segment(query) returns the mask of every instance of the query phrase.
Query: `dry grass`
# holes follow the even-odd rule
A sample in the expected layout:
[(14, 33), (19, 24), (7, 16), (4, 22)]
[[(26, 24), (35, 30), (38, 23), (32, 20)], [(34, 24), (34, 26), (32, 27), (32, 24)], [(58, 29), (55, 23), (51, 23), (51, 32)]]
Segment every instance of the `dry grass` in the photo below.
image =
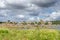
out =
[(27, 25), (15, 24), (8, 24), (2, 23), (4, 24), (0, 24), (0, 27), (12, 28), (16, 28), (25, 29), (33, 29), (38, 27), (41, 28), (49, 28), (48, 25), (40, 26), (42, 25), (30, 25), (32, 24)]

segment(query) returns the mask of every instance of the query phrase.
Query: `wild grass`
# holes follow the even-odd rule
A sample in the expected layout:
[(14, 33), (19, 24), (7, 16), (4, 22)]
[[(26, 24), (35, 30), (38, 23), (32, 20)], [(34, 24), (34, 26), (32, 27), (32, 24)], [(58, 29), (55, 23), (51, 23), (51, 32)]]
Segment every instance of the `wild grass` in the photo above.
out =
[(25, 30), (21, 30), (11, 29), (4, 28), (0, 28), (0, 40), (60, 40), (59, 36), (60, 38), (60, 31), (52, 29), (38, 29), (40, 30), (34, 29), (30, 30), (30, 29)]

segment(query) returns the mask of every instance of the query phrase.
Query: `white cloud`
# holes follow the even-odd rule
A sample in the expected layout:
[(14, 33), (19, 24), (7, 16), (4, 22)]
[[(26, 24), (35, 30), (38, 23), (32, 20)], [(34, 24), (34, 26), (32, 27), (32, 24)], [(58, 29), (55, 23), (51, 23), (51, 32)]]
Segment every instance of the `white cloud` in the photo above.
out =
[(52, 17), (54, 19), (55, 19), (60, 16), (60, 12), (54, 12), (49, 16)]
[(5, 6), (4, 1), (0, 0), (0, 7), (4, 8)]
[(17, 15), (18, 18), (24, 18), (26, 16), (22, 15)]
[(44, 20), (50, 21), (54, 20), (58, 20), (58, 19), (60, 16), (60, 11), (56, 11), (58, 12), (52, 12), (49, 17), (48, 17)]
[(33, 21), (31, 22), (36, 21), (40, 21), (40, 18), (35, 16), (36, 17), (30, 17), (29, 16), (28, 21)]

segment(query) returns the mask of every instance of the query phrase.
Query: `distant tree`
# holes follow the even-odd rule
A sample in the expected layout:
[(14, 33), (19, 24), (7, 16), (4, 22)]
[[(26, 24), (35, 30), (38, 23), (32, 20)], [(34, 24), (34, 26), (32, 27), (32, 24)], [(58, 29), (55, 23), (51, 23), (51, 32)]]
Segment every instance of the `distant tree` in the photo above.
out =
[(8, 20), (8, 24), (10, 21), (11, 20)]
[(21, 24), (26, 25), (28, 24), (24, 21), (22, 22), (21, 23)]
[(48, 25), (48, 22), (45, 22), (45, 25)]
[(57, 21), (51, 21), (53, 25), (54, 24), (60, 24), (60, 20), (55, 20)]
[(0, 22), (1, 25), (3, 22)]
[(29, 23), (32, 25), (34, 25), (34, 22)]

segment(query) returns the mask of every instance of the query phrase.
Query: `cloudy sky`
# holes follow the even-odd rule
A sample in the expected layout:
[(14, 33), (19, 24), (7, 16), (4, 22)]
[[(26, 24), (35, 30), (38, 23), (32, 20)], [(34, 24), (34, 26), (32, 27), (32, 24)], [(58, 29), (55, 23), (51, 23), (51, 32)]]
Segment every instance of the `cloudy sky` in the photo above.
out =
[(5, 21), (9, 20), (14, 21), (39, 21), (40, 19), (44, 19), (46, 21), (56, 20), (60, 20), (60, 0), (0, 0), (0, 21)]

